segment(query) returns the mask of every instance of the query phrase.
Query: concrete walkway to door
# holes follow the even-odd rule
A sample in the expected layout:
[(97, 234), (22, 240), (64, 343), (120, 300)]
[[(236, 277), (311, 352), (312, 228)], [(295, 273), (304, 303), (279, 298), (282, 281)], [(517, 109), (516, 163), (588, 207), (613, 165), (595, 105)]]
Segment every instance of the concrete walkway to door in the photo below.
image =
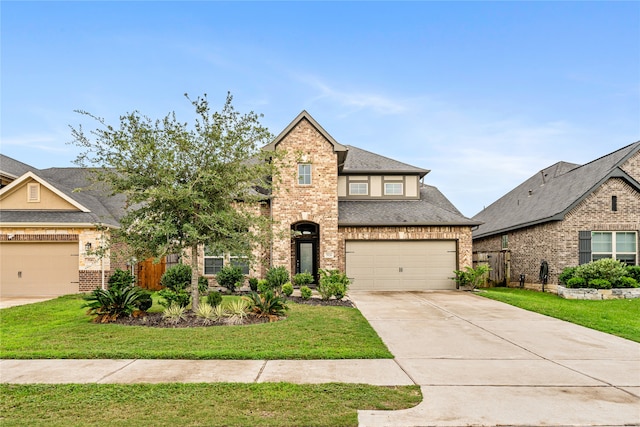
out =
[(350, 292), (350, 296), (395, 356), (398, 364), (422, 390), (424, 401), (415, 408), (399, 411), (359, 411), (360, 426), (513, 426), (617, 426), (640, 425), (640, 344), (569, 323), (523, 310), (467, 292), (450, 291), (396, 293), (386, 292)]

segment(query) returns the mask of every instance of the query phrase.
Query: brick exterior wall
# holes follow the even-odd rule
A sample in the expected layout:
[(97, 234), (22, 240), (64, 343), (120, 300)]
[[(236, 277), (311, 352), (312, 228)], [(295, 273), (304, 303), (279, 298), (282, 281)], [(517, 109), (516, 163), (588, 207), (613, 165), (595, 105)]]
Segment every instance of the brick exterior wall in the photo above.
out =
[[(283, 153), (283, 158), (276, 163), (281, 173), (274, 179), (274, 187), (271, 212), (274, 223), (274, 234), (271, 252), (272, 266), (283, 266), (291, 272), (296, 272), (292, 260), (291, 225), (300, 222), (312, 222), (319, 225), (319, 258), (318, 267), (322, 269), (331, 269), (338, 268), (338, 242), (337, 155), (333, 150), (332, 144), (307, 120), (303, 119), (277, 145), (276, 150)], [(311, 164), (312, 177), (311, 185), (298, 185), (298, 163)]]
[[(508, 248), (511, 253), (511, 286), (517, 286), (520, 274), (525, 274), (527, 287), (540, 289), (539, 273), (541, 260), (547, 260), (549, 267), (548, 285), (557, 285), (559, 273), (566, 267), (579, 265), (579, 231), (633, 231), (640, 232), (640, 194), (621, 179), (613, 178), (607, 181), (567, 214), (563, 221), (550, 222), (509, 232), (508, 237)], [(501, 234), (481, 239), (476, 239), (473, 243), (473, 251), (480, 252), (501, 251)], [(618, 211), (611, 211), (611, 196), (617, 196)], [(632, 159), (636, 173), (640, 167), (639, 155)], [(556, 286), (549, 286), (548, 290), (553, 291)]]

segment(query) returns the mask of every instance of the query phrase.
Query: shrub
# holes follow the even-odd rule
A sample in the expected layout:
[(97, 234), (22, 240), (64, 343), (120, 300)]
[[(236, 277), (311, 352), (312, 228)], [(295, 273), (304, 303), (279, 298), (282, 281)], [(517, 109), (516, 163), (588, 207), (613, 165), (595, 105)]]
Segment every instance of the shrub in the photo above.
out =
[(261, 279), (258, 281), (257, 288), (258, 293), (263, 293), (269, 290), (271, 290), (266, 279)]
[(173, 304), (165, 308), (162, 315), (166, 322), (172, 324), (177, 324), (182, 320), (186, 319), (185, 311), (186, 311), (185, 307), (180, 306), (175, 304)]
[(307, 286), (301, 286), (300, 289), (301, 297), (305, 300), (307, 300), (311, 298), (312, 294), (312, 290)]
[(228, 305), (225, 313), (227, 318), (227, 323), (234, 325), (241, 324), (243, 323), (248, 314), (248, 304), (245, 298), (241, 298), (233, 301)]
[(234, 292), (238, 283), (242, 283), (244, 279), (244, 276), (240, 267), (236, 266), (225, 266), (220, 270), (216, 276), (217, 283), (221, 286), (227, 288), (229, 291)]
[(627, 276), (631, 277), (640, 283), (640, 266), (627, 266), (626, 268)]
[(207, 297), (207, 303), (213, 307), (215, 307), (221, 304), (222, 302), (222, 296), (220, 292), (214, 290), (214, 291), (210, 292)]
[(173, 305), (177, 305), (181, 307), (187, 307), (190, 303), (190, 294), (185, 290), (174, 291), (173, 289), (166, 288), (158, 291), (158, 295), (162, 298), (159, 302), (163, 307), (167, 308)]
[(276, 292), (280, 290), (282, 286), (289, 281), (289, 273), (283, 265), (278, 267), (273, 267), (268, 270), (266, 274), (266, 282), (267, 288)]
[(585, 287), (586, 283), (584, 279), (580, 277), (573, 277), (569, 279), (568, 279), (565, 285), (568, 288), (581, 288)]
[(257, 292), (258, 290), (258, 286), (259, 280), (256, 278), (252, 277), (248, 279), (249, 286), (252, 292)]
[(178, 264), (171, 267), (161, 276), (160, 284), (166, 288), (176, 292), (183, 291), (188, 291), (191, 281), (191, 274), (192, 272), (191, 267), (185, 264)]
[(616, 282), (621, 277), (625, 276), (627, 272), (625, 263), (609, 258), (605, 258), (578, 266), (575, 272), (575, 276), (583, 278), (590, 285), (594, 279), (601, 279), (609, 281), (611, 283)]
[(327, 300), (334, 296), (338, 299), (342, 299), (346, 294), (350, 281), (346, 275), (338, 270), (319, 270), (321, 277), (317, 289), (323, 300)]
[(609, 289), (613, 286), (612, 285), (610, 281), (606, 279), (592, 279), (588, 284), (589, 289), (590, 288), (601, 289)]
[(567, 285), (568, 281), (569, 280), (575, 276), (575, 272), (577, 268), (578, 267), (567, 267), (562, 270), (558, 277), (559, 282), (565, 285)]
[(288, 282), (283, 285), (282, 286), (282, 292), (285, 296), (290, 297), (292, 294), (294, 290), (293, 285), (290, 283), (292, 282)]
[(135, 281), (135, 277), (129, 271), (118, 269), (116, 269), (113, 274), (109, 277), (108, 282), (108, 289), (117, 289), (121, 290), (128, 287), (133, 286)]
[(632, 277), (626, 276), (620, 278), (614, 283), (611, 285), (615, 288), (634, 288), (639, 287), (638, 281)]
[(113, 322), (118, 318), (124, 316), (130, 316), (147, 310), (141, 307), (147, 307), (147, 302), (150, 297), (149, 293), (138, 287), (128, 287), (121, 290), (117, 288), (104, 290), (100, 289), (96, 289), (83, 299), (88, 302), (82, 306), (88, 308), (87, 314), (95, 317), (92, 321), (102, 323)]
[(138, 309), (143, 312), (145, 312), (149, 310), (153, 304), (152, 294), (149, 290), (141, 289), (140, 295), (138, 299)]
[(474, 289), (481, 284), (486, 281), (487, 277), (486, 276), (490, 269), (487, 265), (483, 264), (479, 264), (474, 268), (468, 266), (463, 270), (454, 270), (455, 280), (459, 287), (469, 287), (472, 289)]
[(312, 283), (313, 283), (314, 279), (313, 275), (310, 273), (304, 272), (306, 273), (300, 273), (296, 274), (293, 278), (293, 283), (297, 286), (301, 286), (308, 285)]
[(252, 293), (247, 297), (242, 298), (247, 302), (248, 309), (257, 317), (262, 318), (267, 318), (271, 321), (277, 320), (279, 316), (283, 316), (288, 308), (286, 304), (286, 299), (278, 296), (273, 291), (268, 291), (263, 294)]
[(204, 325), (208, 325), (218, 320), (213, 306), (206, 302), (199, 304), (195, 314), (199, 318), (201, 318)]
[(209, 282), (207, 278), (201, 275), (198, 279), (198, 284), (199, 294), (202, 295), (206, 294), (209, 288)]

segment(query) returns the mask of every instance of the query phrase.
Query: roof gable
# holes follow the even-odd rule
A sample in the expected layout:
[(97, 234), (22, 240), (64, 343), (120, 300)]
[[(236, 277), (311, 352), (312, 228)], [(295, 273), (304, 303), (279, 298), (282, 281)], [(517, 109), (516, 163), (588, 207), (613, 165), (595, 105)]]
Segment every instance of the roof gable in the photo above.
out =
[(579, 167), (569, 163), (559, 162), (537, 173), (472, 218), (485, 222), (474, 233), (474, 238), (483, 237), (545, 222), (562, 220), (567, 213), (610, 178), (616, 177), (623, 179), (640, 192), (640, 183), (620, 168), (632, 156), (640, 150), (640, 140)]
[(266, 145), (263, 149), (268, 150), (275, 150), (276, 146), (303, 120), (307, 120), (333, 147), (334, 152), (343, 152), (347, 151), (347, 147), (337, 142), (306, 110), (304, 110), (270, 143)]
[(6, 199), (13, 193), (33, 182), (37, 182), (56, 197), (66, 202), (62, 204), (58, 203), (54, 204), (57, 206), (68, 206), (76, 209), (82, 212), (90, 212), (90, 210), (74, 199), (41, 177), (30, 171), (26, 173), (5, 187), (0, 190), (0, 200)]

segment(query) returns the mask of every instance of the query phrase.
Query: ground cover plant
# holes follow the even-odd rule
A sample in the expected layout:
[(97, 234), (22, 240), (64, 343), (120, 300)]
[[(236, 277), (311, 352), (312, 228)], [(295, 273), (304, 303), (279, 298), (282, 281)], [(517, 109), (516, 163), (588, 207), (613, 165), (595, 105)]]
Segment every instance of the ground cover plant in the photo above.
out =
[(553, 294), (521, 289), (505, 288), (493, 288), (482, 290), (478, 295), (507, 303), (511, 305), (567, 321), (634, 341), (640, 342), (640, 299), (590, 300), (570, 300), (561, 298)]
[[(357, 309), (349, 307), (304, 305), (289, 301), (285, 320), (269, 323), (221, 327), (207, 326), (187, 328), (160, 328), (93, 323), (83, 307), (82, 295), (67, 295), (53, 300), (0, 310), (0, 339), (3, 358), (116, 358), (181, 359), (308, 359), (393, 358), (382, 341)], [(164, 308), (158, 304), (158, 297), (154, 294), (154, 303), (149, 312), (161, 312)], [(236, 295), (225, 299), (242, 299)]]
[(395, 410), (413, 407), (422, 400), (419, 386), (386, 387), (346, 384), (299, 385), (280, 383), (246, 384), (217, 384), (146, 384), (124, 385), (109, 384), (57, 385), (0, 385), (0, 406), (3, 427), (27, 425), (53, 427), (62, 426), (128, 426), (132, 425), (175, 426), (181, 425), (198, 426), (358, 426), (357, 409)]

